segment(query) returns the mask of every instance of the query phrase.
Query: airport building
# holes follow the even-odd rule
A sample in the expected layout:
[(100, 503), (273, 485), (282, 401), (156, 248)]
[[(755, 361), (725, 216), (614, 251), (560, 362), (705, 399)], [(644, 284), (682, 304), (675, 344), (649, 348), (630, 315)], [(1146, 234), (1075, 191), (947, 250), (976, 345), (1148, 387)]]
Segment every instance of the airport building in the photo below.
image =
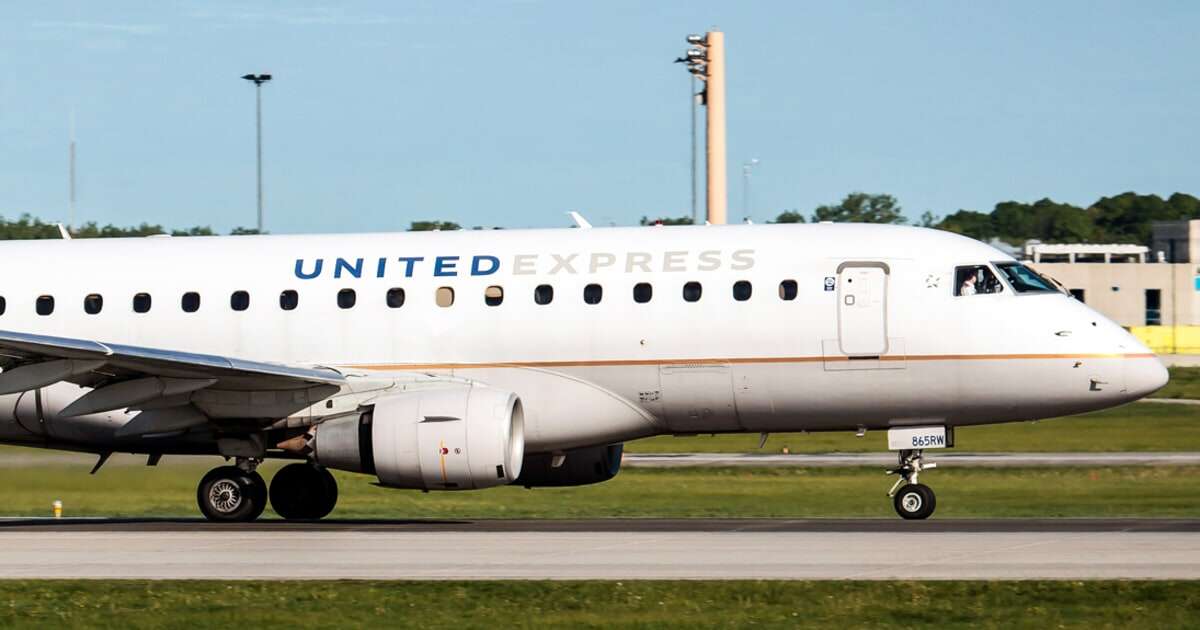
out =
[(1050, 244), (1028, 242), (1023, 255), (1034, 268), (1059, 282), (1075, 296), (1129, 330), (1157, 353), (1200, 354), (1200, 220), (1154, 222), (1152, 230), (1152, 246), (1121, 244)]

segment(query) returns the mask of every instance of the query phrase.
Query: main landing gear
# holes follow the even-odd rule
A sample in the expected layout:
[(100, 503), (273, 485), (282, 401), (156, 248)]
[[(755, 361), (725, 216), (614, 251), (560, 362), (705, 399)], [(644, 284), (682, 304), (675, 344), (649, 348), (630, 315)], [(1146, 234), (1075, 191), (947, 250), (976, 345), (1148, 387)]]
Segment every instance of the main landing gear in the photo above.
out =
[(926, 519), (934, 512), (936, 505), (936, 496), (931, 488), (918, 482), (918, 475), (923, 470), (937, 468), (935, 463), (923, 464), (923, 450), (900, 450), (899, 455), (899, 464), (897, 468), (888, 471), (888, 474), (895, 474), (901, 476), (887, 493), (892, 498), (894, 507), (898, 515), (905, 519), (916, 520)]
[(263, 512), (269, 500), (272, 507), (283, 519), (319, 519), (329, 514), (336, 504), (338, 494), (336, 480), (325, 468), (306, 463), (293, 463), (282, 468), (272, 478), (269, 490), (266, 482), (256, 470), (259, 460), (238, 457), (237, 466), (224, 466), (213, 469), (202, 478), (197, 489), (197, 499), (201, 511), (208, 520), (220, 522), (248, 522), (257, 519)]

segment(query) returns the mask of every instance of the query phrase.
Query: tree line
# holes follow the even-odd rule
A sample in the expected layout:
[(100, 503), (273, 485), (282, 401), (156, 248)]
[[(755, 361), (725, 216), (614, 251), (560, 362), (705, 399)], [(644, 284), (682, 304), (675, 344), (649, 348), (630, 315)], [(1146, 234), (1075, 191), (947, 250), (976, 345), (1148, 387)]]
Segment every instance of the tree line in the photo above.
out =
[[(1103, 198), (1084, 208), (1047, 199), (1032, 202), (1002, 201), (989, 212), (962, 209), (940, 218), (927, 210), (912, 224), (955, 232), (984, 241), (996, 238), (1017, 246), (1030, 239), (1063, 243), (1130, 243), (1150, 245), (1152, 221), (1200, 218), (1200, 199), (1185, 193), (1175, 193), (1164, 199), (1158, 196), (1127, 192)], [(818, 206), (808, 215), (794, 209), (784, 210), (771, 223), (840, 222), (858, 222), (904, 224), (909, 222), (896, 198), (892, 195), (853, 192), (837, 203)], [(73, 238), (138, 237), (165, 234), (176, 236), (209, 236), (217, 233), (207, 226), (167, 230), (162, 225), (146, 223), (127, 227), (90, 222), (68, 229)], [(0, 240), (61, 238), (59, 226), (24, 214), (13, 221), (0, 217)], [(411, 221), (409, 231), (457, 230), (463, 228), (455, 222), (436, 220)], [(691, 217), (663, 217), (655, 219), (643, 216), (640, 224), (686, 225), (692, 223)], [(256, 229), (236, 227), (229, 234), (236, 235), (259, 233)]]
[[(1151, 225), (1153, 221), (1200, 219), (1200, 199), (1185, 193), (1175, 193), (1164, 199), (1158, 195), (1127, 192), (1115, 196), (1103, 197), (1086, 207), (1057, 202), (1047, 198), (1030, 203), (1008, 201), (998, 202), (990, 212), (961, 209), (942, 218), (926, 210), (913, 224), (949, 231), (986, 241), (997, 238), (1013, 245), (1020, 245), (1031, 239), (1061, 243), (1129, 243), (1151, 245)], [(848, 195), (838, 203), (819, 206), (808, 216), (797, 210), (784, 210), (771, 223), (798, 223), (827, 221), (902, 224), (908, 223), (896, 198), (891, 195), (856, 192)], [(667, 225), (692, 224), (691, 217), (652, 219), (642, 217), (642, 225), (658, 223)]]

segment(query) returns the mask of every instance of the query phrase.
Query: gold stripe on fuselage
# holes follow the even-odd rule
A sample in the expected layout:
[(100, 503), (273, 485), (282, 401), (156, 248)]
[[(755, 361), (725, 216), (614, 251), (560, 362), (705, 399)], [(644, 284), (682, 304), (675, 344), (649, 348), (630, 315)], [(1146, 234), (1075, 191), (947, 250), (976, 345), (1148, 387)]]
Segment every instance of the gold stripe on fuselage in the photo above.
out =
[(906, 361), (1027, 360), (1085, 359), (1144, 359), (1156, 357), (1153, 353), (1103, 353), (1099, 354), (993, 354), (975, 355), (957, 354), (935, 355), (889, 355), (862, 357), (836, 356), (704, 358), (676, 359), (545, 361), (490, 362), (472, 363), (374, 364), (356, 364), (341, 366), (346, 368), (377, 371), (394, 370), (444, 370), (459, 369), (605, 367), (757, 364), (769, 364), (831, 362), (859, 360)]

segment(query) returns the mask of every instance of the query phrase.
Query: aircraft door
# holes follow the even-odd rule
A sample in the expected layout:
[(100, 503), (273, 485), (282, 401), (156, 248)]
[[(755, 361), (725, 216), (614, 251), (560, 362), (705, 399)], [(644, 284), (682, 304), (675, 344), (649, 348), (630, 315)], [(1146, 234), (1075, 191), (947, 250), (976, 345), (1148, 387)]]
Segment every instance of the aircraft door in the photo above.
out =
[(852, 356), (879, 356), (888, 352), (887, 322), (887, 284), (889, 269), (883, 262), (847, 262), (838, 267), (838, 330), (840, 351), (844, 354)]

